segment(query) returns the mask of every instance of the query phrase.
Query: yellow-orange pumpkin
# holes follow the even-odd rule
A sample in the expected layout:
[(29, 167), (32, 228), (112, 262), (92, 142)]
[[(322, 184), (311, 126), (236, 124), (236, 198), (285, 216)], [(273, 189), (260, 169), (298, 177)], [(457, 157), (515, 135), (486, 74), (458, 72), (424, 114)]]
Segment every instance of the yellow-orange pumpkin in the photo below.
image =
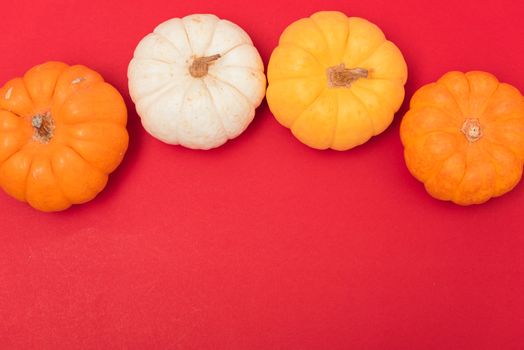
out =
[(410, 109), (403, 118), (400, 131), (407, 166), (412, 174), (423, 183), (429, 194), (438, 199), (452, 201), (461, 205), (479, 204), (508, 192), (516, 186), (522, 175), (524, 159), (524, 100), (520, 92), (514, 87), (508, 84), (499, 82), (492, 74), (477, 71), (468, 73), (454, 72), (447, 73), (436, 82), (422, 87), (414, 95), (410, 104)]
[(267, 102), (277, 121), (291, 130), (295, 137), (310, 147), (321, 149), (347, 150), (363, 143), (384, 131), (391, 123), (404, 98), (404, 87), (407, 77), (407, 67), (400, 50), (390, 41), (386, 39), (381, 29), (363, 18), (349, 17), (340, 12), (324, 11), (313, 14), (310, 18), (303, 18), (293, 23), (285, 29), (280, 38), (278, 47), (272, 53), (268, 67), (268, 79)]
[(83, 66), (69, 66), (60, 62), (49, 62), (31, 68), (23, 77), (10, 80), (0, 90), (0, 185), (9, 195), (42, 211), (62, 211), (74, 204), (83, 203), (93, 199), (105, 186), (109, 175), (120, 163), (128, 146), (128, 134), (126, 129), (127, 113), (125, 103), (116, 89), (104, 81), (100, 74)]

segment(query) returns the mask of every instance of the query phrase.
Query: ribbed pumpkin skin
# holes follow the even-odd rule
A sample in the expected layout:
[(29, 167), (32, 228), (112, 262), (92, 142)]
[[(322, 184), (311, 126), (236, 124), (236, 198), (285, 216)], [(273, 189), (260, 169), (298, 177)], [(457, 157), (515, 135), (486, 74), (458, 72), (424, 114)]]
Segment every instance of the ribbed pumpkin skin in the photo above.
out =
[(48, 62), (32, 68), (21, 78), (12, 79), (0, 89), (0, 185), (5, 192), (17, 199), (28, 203), (36, 209), (47, 212), (64, 210), (72, 205), (86, 202), (94, 198), (106, 185), (109, 173), (113, 172), (121, 162), (128, 146), (128, 134), (126, 129), (127, 111), (122, 97), (116, 89), (104, 81), (100, 74), (82, 65), (69, 66), (60, 62)]
[[(272, 53), (268, 67), (268, 87), (266, 95), (269, 107), (279, 123), (290, 129), (294, 136), (303, 143), (313, 148), (322, 149), (348, 150), (366, 142), (373, 136), (380, 134), (391, 124), (395, 113), (400, 107), (404, 98), (404, 87), (407, 77), (407, 66), (401, 52), (384, 34), (376, 25), (362, 18), (348, 17), (341, 12), (325, 11), (315, 13), (311, 17), (298, 20), (287, 27), (280, 37), (279, 44)], [(333, 82), (332, 77), (338, 77), (338, 82)], [(353, 73), (355, 79), (349, 79)]]
[(265, 95), (266, 80), (263, 62), (249, 35), (239, 26), (227, 20), (219, 18), (212, 14), (194, 14), (179, 18), (173, 18), (160, 24), (140, 41), (128, 68), (128, 82), (130, 95), (146, 131), (154, 137), (168, 144), (179, 145), (193, 149), (207, 150), (218, 147), (244, 132), (255, 116), (255, 110), (261, 103)]
[(501, 196), (515, 187), (521, 179), (524, 161), (524, 98), (516, 88), (506, 83), (501, 83), (490, 73), (474, 71), (469, 73), (455, 72), (448, 72), (436, 82), (424, 86), (417, 91), (411, 100), (410, 108), (402, 120), (400, 131), (406, 164), (410, 171), (419, 181), (423, 182), (428, 193), (438, 199), (450, 201), (460, 205), (480, 204), (494, 197)]

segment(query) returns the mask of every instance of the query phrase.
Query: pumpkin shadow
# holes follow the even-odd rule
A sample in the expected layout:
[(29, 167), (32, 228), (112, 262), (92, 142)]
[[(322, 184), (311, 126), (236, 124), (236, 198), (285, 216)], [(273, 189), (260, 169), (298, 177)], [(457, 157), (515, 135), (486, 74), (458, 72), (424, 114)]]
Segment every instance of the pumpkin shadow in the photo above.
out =
[(136, 112), (134, 103), (131, 101), (130, 97), (126, 95), (124, 99), (128, 112), (128, 119), (127, 128), (129, 135), (129, 142), (127, 151), (122, 162), (113, 173), (109, 174), (109, 180), (107, 185), (103, 192), (99, 194), (95, 200), (98, 202), (104, 201), (107, 194), (117, 189), (121, 186), (126, 185), (125, 178), (131, 174), (132, 174), (134, 167), (137, 165), (144, 134), (140, 119), (140, 118)]
[(120, 167), (113, 173), (113, 177), (117, 176), (121, 176), (123, 171), (127, 171), (136, 164), (135, 160), (138, 158), (139, 152), (143, 141), (144, 131), (143, 126), (142, 128), (141, 120), (136, 111), (134, 103), (133, 103), (128, 95), (124, 99), (129, 112), (128, 117), (128, 122), (127, 127), (129, 135), (129, 144), (127, 152), (125, 157)]
[(257, 107), (253, 121), (249, 124), (246, 130), (240, 135), (234, 139), (230, 140), (224, 145), (215, 149), (217, 153), (222, 147), (227, 151), (230, 147), (244, 147), (246, 143), (251, 142), (255, 137), (259, 135), (263, 126), (265, 119), (272, 116), (267, 103), (266, 99), (264, 98), (259, 107)]
[(408, 79), (405, 86), (405, 95), (404, 100), (398, 111), (396, 113), (393, 121), (386, 132), (390, 132), (392, 128), (399, 133), (400, 124), (404, 116), (409, 109), (410, 101), (412, 97), (416, 90), (415, 81), (412, 79)]
[[(62, 213), (75, 216), (84, 211), (89, 211), (96, 210), (97, 206), (102, 205), (111, 199), (115, 192), (118, 192), (121, 186), (129, 186), (125, 179), (132, 174), (134, 168), (138, 162), (141, 146), (143, 142), (143, 131), (140, 118), (136, 112), (135, 107), (128, 94), (123, 96), (128, 113), (127, 129), (129, 136), (129, 142), (127, 151), (120, 165), (109, 176), (108, 182), (106, 186), (94, 199), (87, 203), (72, 206)], [(59, 215), (61, 212), (55, 214)]]

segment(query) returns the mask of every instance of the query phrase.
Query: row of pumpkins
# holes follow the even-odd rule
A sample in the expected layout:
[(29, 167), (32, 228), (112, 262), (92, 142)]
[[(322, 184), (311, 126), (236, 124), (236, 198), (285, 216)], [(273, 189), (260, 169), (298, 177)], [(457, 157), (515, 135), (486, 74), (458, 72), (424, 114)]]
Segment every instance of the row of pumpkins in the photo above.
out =
[[(263, 61), (247, 33), (235, 24), (212, 15), (193, 15), (164, 22), (138, 44), (128, 70), (129, 90), (144, 127), (151, 135), (167, 143), (198, 149), (215, 148), (238, 136), (248, 127), (264, 97), (276, 119), (304, 144), (317, 149), (347, 150), (364, 143), (387, 128), (404, 100), (407, 66), (400, 51), (377, 26), (362, 18), (349, 17), (339, 12), (319, 12), (293, 23), (284, 30), (269, 62), (267, 92)], [(128, 146), (127, 111), (121, 95), (96, 72), (81, 65), (70, 66), (59, 62), (48, 62), (30, 69), (24, 76), (7, 82), (0, 90), (0, 185), (9, 195), (42, 211), (57, 211), (91, 200), (105, 187), (109, 175), (120, 163)], [(410, 109), (403, 118), (400, 131), (406, 163), (411, 173), (422, 182), (433, 197), (463, 205), (481, 203), (510, 191), (521, 179), (524, 159), (524, 99), (517, 89), (484, 72), (450, 72), (435, 82), (420, 88), (411, 99)]]

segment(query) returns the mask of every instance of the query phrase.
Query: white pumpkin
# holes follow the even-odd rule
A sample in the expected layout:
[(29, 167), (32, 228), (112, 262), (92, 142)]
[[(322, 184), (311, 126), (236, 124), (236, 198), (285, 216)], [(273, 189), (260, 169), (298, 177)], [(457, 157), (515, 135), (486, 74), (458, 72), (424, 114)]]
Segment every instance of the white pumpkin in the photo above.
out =
[(189, 148), (206, 149), (217, 147), (241, 134), (253, 119), (255, 112), (265, 95), (266, 80), (264, 72), (264, 66), (260, 56), (246, 32), (234, 23), (220, 19), (213, 15), (196, 14), (181, 18), (174, 18), (161, 24), (138, 44), (128, 70), (129, 90), (144, 127), (151, 135), (169, 144), (179, 144)]

